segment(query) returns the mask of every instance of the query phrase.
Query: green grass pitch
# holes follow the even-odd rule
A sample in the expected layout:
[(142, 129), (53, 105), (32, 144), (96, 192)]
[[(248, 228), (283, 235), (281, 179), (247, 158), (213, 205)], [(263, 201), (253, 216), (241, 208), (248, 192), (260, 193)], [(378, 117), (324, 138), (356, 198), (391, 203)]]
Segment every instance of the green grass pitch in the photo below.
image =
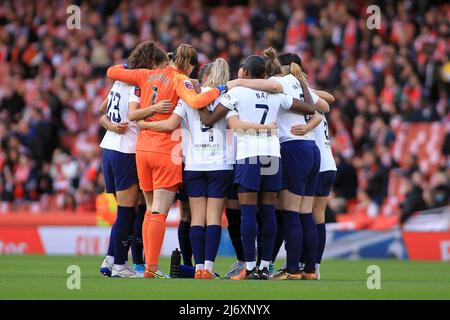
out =
[[(102, 278), (97, 271), (103, 257), (59, 256), (7, 256), (0, 256), (0, 299), (164, 299), (188, 299), (211, 300), (215, 299), (236, 300), (255, 299), (259, 300), (270, 299), (437, 299), (450, 299), (450, 264), (441, 262), (422, 262), (383, 260), (326, 260), (321, 264), (321, 281), (244, 281), (177, 279), (122, 279)], [(81, 289), (68, 290), (66, 286), (67, 276), (66, 270), (69, 265), (78, 265), (81, 270)], [(378, 265), (381, 269), (381, 290), (368, 290), (367, 285), (367, 269), (368, 265)], [(221, 274), (225, 273), (233, 262), (231, 258), (218, 257), (215, 270)], [(163, 271), (168, 272), (169, 258), (163, 258), (160, 263)]]

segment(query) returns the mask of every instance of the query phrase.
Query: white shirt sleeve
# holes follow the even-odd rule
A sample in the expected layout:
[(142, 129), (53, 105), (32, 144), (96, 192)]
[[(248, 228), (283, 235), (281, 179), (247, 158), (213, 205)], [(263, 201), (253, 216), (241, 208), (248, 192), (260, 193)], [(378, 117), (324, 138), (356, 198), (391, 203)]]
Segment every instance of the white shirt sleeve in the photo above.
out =
[(281, 107), (286, 110), (289, 110), (291, 107), (293, 103), (293, 97), (289, 95), (281, 93), (279, 96), (281, 100)]
[(226, 93), (224, 94), (219, 97), (219, 103), (223, 105), (225, 107), (231, 110), (235, 110), (235, 109), (238, 105), (239, 100), (237, 96), (236, 91), (233, 89)]
[(181, 100), (179, 100), (176, 107), (175, 108), (173, 112), (174, 113), (178, 115), (182, 118), (185, 119), (187, 115), (186, 108), (186, 104)]
[(129, 97), (128, 101), (129, 103), (133, 102), (140, 103), (140, 88), (137, 86), (130, 86), (129, 93)]

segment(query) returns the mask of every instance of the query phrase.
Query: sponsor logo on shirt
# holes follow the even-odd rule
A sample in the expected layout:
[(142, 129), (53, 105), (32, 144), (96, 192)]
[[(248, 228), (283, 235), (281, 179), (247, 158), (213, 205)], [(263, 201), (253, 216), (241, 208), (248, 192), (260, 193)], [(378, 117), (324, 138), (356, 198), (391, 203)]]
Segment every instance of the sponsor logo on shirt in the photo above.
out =
[(192, 83), (188, 80), (185, 80), (184, 83), (184, 85), (187, 89), (192, 90), (194, 89), (194, 87)]

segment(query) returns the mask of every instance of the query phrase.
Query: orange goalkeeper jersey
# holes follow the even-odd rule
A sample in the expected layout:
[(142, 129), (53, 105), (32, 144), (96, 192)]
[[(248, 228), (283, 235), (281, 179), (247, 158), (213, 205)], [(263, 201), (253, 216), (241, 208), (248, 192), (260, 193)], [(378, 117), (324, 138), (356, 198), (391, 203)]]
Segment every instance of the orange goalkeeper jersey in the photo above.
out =
[[(156, 113), (151, 117), (147, 118), (146, 121), (157, 121), (169, 118), (173, 111), (179, 99), (183, 99), (188, 105), (194, 108), (201, 108), (207, 105), (213, 101), (221, 94), (217, 88), (200, 94), (196, 93), (193, 85), (187, 76), (178, 72), (175, 68), (168, 66), (163, 69), (126, 69), (121, 65), (116, 65), (109, 68), (107, 72), (107, 76), (112, 79), (121, 81), (140, 87), (141, 93), (140, 108), (144, 108), (163, 100), (167, 100), (171, 101), (174, 107), (169, 113), (164, 114)], [(177, 135), (172, 138), (172, 133), (157, 132), (150, 130), (141, 130), (138, 137), (136, 147), (136, 151), (148, 151), (166, 154), (181, 155), (181, 148), (176, 146), (179, 144), (181, 136)]]

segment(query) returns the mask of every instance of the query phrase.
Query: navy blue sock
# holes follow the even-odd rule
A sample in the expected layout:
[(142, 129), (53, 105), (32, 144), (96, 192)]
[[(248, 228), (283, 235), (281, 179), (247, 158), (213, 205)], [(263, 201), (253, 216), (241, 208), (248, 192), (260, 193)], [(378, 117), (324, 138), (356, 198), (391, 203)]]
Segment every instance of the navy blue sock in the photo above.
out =
[(304, 214), (300, 214), (300, 218), (303, 231), (304, 243), (304, 257), (305, 267), (304, 271), (309, 273), (315, 271), (315, 264), (317, 259), (318, 245), (318, 234), (316, 226), (311, 213)]
[(137, 216), (136, 213), (135, 213), (130, 220), (129, 222), (128, 220), (129, 225), (128, 238), (127, 237), (126, 248), (126, 256), (125, 261), (128, 262), (128, 254), (132, 245), (134, 228), (134, 224), (136, 220)]
[(322, 257), (324, 252), (326, 241), (326, 227), (325, 223), (321, 223), (316, 225), (318, 234), (318, 250), (316, 262), (319, 264), (321, 263)]
[(114, 223), (111, 228), (111, 230), (110, 235), (108, 248), (107, 255), (112, 256), (114, 256), (114, 239), (115, 223)]
[(299, 267), (299, 262), (300, 256), (302, 249), (303, 235), (300, 218), (299, 217), (299, 212), (291, 211), (283, 211), (283, 228), (285, 244), (286, 252), (286, 267), (289, 273), (293, 273), (297, 271)]
[(205, 254), (205, 260), (211, 261), (214, 262), (217, 254), (220, 242), (222, 229), (220, 225), (208, 225), (206, 229), (206, 233)]
[(133, 225), (133, 236), (131, 242), (131, 249), (133, 261), (134, 264), (144, 264), (143, 249), (142, 230), (142, 226), (146, 210), (146, 205), (138, 205), (138, 211), (135, 218)]
[(184, 265), (191, 266), (192, 266), (192, 251), (190, 237), (190, 222), (185, 221), (181, 220), (178, 227), (178, 240), (181, 252), (183, 259)]
[(194, 278), (195, 276), (195, 267), (191, 266), (184, 265), (180, 265), (180, 278)]
[(282, 245), (284, 240), (283, 227), (283, 211), (279, 210), (276, 210), (275, 213), (276, 214), (277, 232), (275, 240), (274, 248), (272, 256), (272, 263), (274, 263)]
[(260, 206), (261, 221), (262, 223), (261, 234), (262, 246), (261, 259), (267, 261), (271, 261), (273, 253), (277, 231), (277, 227), (275, 211), (275, 205), (270, 205), (264, 204)]
[(237, 260), (241, 261), (245, 260), (242, 243), (241, 236), (241, 211), (238, 209), (232, 209), (226, 208), (226, 215), (228, 222), (228, 231), (233, 247), (235, 251)]
[(115, 223), (114, 240), (114, 264), (120, 265), (124, 264), (127, 258), (129, 241), (130, 230), (134, 219), (135, 213), (135, 207), (128, 207), (118, 206), (117, 215)]
[(205, 258), (205, 227), (201, 226), (191, 226), (190, 229), (190, 237), (191, 243), (194, 259), (196, 264), (204, 264)]
[(256, 250), (257, 256), (256, 264), (259, 266), (261, 262), (262, 252), (262, 224), (261, 211), (258, 211), (257, 214), (256, 218), (258, 229), (256, 245), (257, 251)]
[(125, 261), (128, 262), (128, 254), (130, 250), (133, 236), (132, 231), (133, 233), (132, 227), (133, 229), (134, 220), (133, 218), (133, 221), (131, 223), (131, 229), (129, 230), (128, 239), (127, 237), (126, 247), (125, 251), (126, 251)]
[(241, 233), (242, 241), (244, 252), (245, 261), (256, 261), (256, 254), (255, 243), (257, 236), (258, 230), (256, 218), (257, 205), (240, 205), (241, 209)]

